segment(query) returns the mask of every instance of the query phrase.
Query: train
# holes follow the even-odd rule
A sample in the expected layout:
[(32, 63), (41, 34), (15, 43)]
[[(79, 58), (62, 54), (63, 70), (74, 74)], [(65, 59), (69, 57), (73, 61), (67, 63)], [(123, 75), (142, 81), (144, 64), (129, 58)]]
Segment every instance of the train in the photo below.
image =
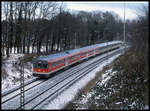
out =
[(57, 54), (52, 54), (47, 56), (43, 56), (38, 58), (35, 58), (33, 61), (33, 65), (32, 69), (33, 73), (33, 76), (44, 77), (50, 77), (51, 74), (69, 66), (76, 63), (81, 61), (86, 60), (97, 55), (104, 53), (108, 51), (116, 49), (122, 46), (123, 44), (123, 42), (121, 41), (112, 41), (110, 42), (109, 42), (98, 44), (88, 46), (76, 49), (71, 50), (67, 50), (63, 52), (55, 53)]

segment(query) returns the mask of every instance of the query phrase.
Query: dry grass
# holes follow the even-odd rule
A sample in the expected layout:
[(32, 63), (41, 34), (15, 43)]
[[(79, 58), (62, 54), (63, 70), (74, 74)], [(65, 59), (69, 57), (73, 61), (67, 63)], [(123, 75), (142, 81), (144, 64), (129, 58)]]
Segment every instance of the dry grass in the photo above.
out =
[(112, 68), (112, 64), (108, 64), (110, 65), (105, 66), (102, 71), (98, 72), (95, 77), (84, 86), (78, 93), (73, 100), (67, 104), (64, 108), (65, 109), (73, 109), (73, 106), (72, 101), (75, 101), (76, 99), (81, 98), (79, 97), (83, 94), (86, 94), (91, 88), (95, 86), (96, 82), (99, 80), (103, 73), (109, 69), (110, 69), (111, 66)]
[[(70, 103), (68, 103), (64, 109), (74, 109), (81, 105), (82, 106), (84, 107), (88, 106), (88, 108), (93, 109), (106, 109), (106, 107), (109, 109), (144, 109), (145, 105), (148, 105), (149, 99), (149, 80), (148, 78), (149, 72), (148, 68), (149, 64), (147, 60), (142, 53), (138, 53), (136, 52), (132, 49), (130, 49), (127, 53), (121, 56), (114, 61), (111, 65), (107, 66), (101, 71), (97, 73), (96, 77), (87, 84), (77, 95)], [(117, 72), (108, 82), (106, 87), (101, 86), (103, 87), (96, 86), (97, 81), (99, 81), (99, 79), (104, 72), (110, 68), (110, 67), (114, 67), (113, 68), (112, 72), (117, 70)], [(96, 91), (94, 95), (88, 99), (88, 103), (84, 106), (82, 103), (78, 103), (78, 102), (82, 97), (82, 95), (86, 95), (86, 93), (91, 91), (94, 90)], [(104, 93), (108, 96), (109, 91), (112, 95), (108, 98), (106, 99), (102, 97), (98, 99), (93, 99), (97, 96), (99, 96), (99, 92)], [(115, 89), (113, 90), (118, 91), (115, 93), (111, 92), (110, 88)], [(96, 101), (100, 105), (96, 106), (95, 102)], [(132, 106), (133, 103), (136, 102), (136, 106)], [(118, 102), (123, 102), (120, 104), (114, 104)], [(128, 102), (123, 100), (128, 99)]]
[(93, 86), (95, 86), (96, 83), (104, 72), (110, 68), (110, 65), (106, 66), (105, 66), (102, 71), (98, 72), (95, 77), (94, 79), (93, 79), (89, 82), (88, 83), (85, 87), (82, 88), (82, 94), (84, 94), (88, 92)]

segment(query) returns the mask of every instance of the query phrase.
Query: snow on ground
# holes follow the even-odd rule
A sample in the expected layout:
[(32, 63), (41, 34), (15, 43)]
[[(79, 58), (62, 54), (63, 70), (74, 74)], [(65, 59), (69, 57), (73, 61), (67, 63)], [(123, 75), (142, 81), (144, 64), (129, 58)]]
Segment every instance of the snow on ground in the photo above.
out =
[[(105, 84), (112, 76), (115, 76), (113, 75), (117, 72), (112, 72), (112, 69), (110, 69), (105, 73), (103, 74), (101, 78), (103, 80), (97, 85), (101, 86)], [(110, 74), (110, 72), (111, 72), (111, 73)]]
[[(53, 100), (48, 103), (49, 104), (44, 105), (43, 109), (62, 109), (68, 102), (72, 100), (81, 89), (91, 80), (96, 76), (96, 73), (103, 69), (103, 67), (110, 63), (119, 56), (122, 54), (117, 54), (119, 55), (116, 55), (110, 58), (106, 61), (105, 61), (99, 66), (94, 70), (88, 74), (86, 76), (82, 78), (77, 82), (63, 92)], [(103, 82), (103, 83), (107, 81), (110, 78), (107, 78), (104, 74), (103, 78), (105, 78)], [(86, 101), (87, 100), (83, 101), (86, 102)], [(90, 98), (90, 93), (89, 96)]]
[[(89, 106), (87, 105), (89, 101), (90, 98), (94, 96), (92, 95), (95, 95), (96, 92), (97, 91), (93, 90), (88, 92), (84, 95), (82, 95), (82, 97), (78, 100), (73, 103), (81, 104), (82, 105), (78, 105), (76, 109), (88, 109)], [(96, 84), (96, 85), (100, 86), (107, 85), (108, 80), (112, 78), (111, 77), (115, 75), (116, 73), (116, 71), (112, 72), (112, 69), (107, 70), (105, 73), (103, 73), (100, 79)], [(95, 99), (99, 99), (100, 97), (104, 96), (105, 99), (109, 96), (105, 95), (101, 92), (102, 93), (100, 93), (96, 96), (95, 97)], [(100, 104), (95, 101), (95, 103), (92, 103), (97, 105)], [(118, 103), (114, 103), (117, 104), (123, 103), (121, 102), (116, 102)], [(110, 94), (108, 95), (111, 95), (111, 92), (109, 92)], [(102, 102), (101, 104), (103, 104)]]
[[(7, 58), (6, 53), (6, 48), (4, 48), (4, 55), (6, 56), (3, 56), (2, 63), (2, 72), (1, 77), (2, 75), (2, 82), (1, 80), (2, 88), (0, 89), (4, 90), (8, 90), (10, 88), (15, 87), (15, 86), (20, 84), (19, 81), (20, 77), (19, 66), (21, 65), (18, 65), (19, 61), (20, 58), (24, 56), (24, 54), (16, 54), (17, 53), (17, 49), (12, 48), (12, 55), (11, 53), (9, 58)], [(32, 66), (31, 62), (27, 62), (25, 65), (24, 72), (25, 80), (33, 77), (32, 74)], [(46, 46), (42, 46), (41, 48), (41, 52), (47, 51), (46, 50)], [(35, 47), (33, 47), (33, 52), (35, 53), (37, 52), (37, 48)], [(30, 51), (29, 53), (32, 53), (32, 48), (31, 46), (29, 47)], [(55, 45), (54, 48), (57, 49), (57, 45)], [(25, 47), (26, 52), (27, 51), (27, 47)], [(15, 52), (15, 55), (14, 53)]]
[[(17, 49), (16, 51), (13, 47), (12, 50), (12, 55), (11, 53), (9, 58), (7, 58), (6, 53), (6, 48), (4, 48), (4, 55), (6, 56), (3, 56), (2, 65), (2, 80), (1, 85), (2, 83), (2, 88), (0, 89), (4, 90), (8, 90), (10, 88), (15, 87), (15, 86), (20, 84), (19, 81), (20, 77), (19, 66), (21, 66), (17, 63), (19, 63), (19, 59), (23, 57), (25, 55), (23, 54), (16, 54), (17, 53)], [(32, 74), (32, 66), (31, 62), (27, 62), (25, 65), (24, 69), (24, 73), (25, 79), (26, 80), (33, 77)], [(41, 52), (45, 51), (46, 49), (45, 47), (47, 46), (42, 46), (41, 48)], [(37, 51), (36, 49), (38, 48), (34, 47), (33, 52), (36, 53)], [(31, 46), (29, 47), (30, 51), (29, 53), (32, 53), (32, 48)], [(27, 51), (27, 47), (25, 47), (26, 52)], [(15, 54), (14, 54), (14, 50), (15, 50)]]
[[(17, 63), (19, 63), (19, 59), (25, 55), (23, 54), (10, 54), (10, 57), (5, 60), (6, 57), (3, 57), (4, 61), (3, 59), (2, 66), (2, 83), (1, 81), (2, 85), (2, 90), (6, 90), (12, 87), (21, 84), (19, 83), (20, 75), (20, 70), (19, 72), (20, 65)], [(27, 62), (25, 65), (24, 72), (25, 80), (29, 78), (33, 77), (32, 74), (32, 66), (31, 62)]]

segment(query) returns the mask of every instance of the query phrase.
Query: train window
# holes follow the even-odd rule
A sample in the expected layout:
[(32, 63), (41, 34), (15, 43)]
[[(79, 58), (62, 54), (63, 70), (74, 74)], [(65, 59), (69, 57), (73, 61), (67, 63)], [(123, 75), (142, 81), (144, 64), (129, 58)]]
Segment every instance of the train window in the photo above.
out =
[(33, 67), (37, 67), (37, 63), (33, 63)]
[(63, 60), (60, 60), (54, 63), (56, 67), (58, 65), (59, 65), (63, 63)]
[(89, 53), (92, 53), (93, 49), (92, 51), (89, 51)]
[(58, 65), (62, 64), (61, 63), (61, 61), (62, 60), (58, 61)]
[(43, 67), (42, 66), (41, 62), (39, 62), (38, 65), (39, 68)]
[(75, 55), (70, 58), (72, 60), (78, 57), (80, 55)]
[(53, 69), (55, 67), (55, 63), (52, 63), (51, 66)]
[(57, 62), (55, 62), (54, 65), (57, 66)]
[(51, 64), (51, 67), (54, 68), (54, 67), (63, 63), (64, 63), (64, 59), (62, 60), (60, 60)]
[(72, 59), (73, 59), (77, 56), (73, 56)]
[(62, 60), (58, 61), (58, 65), (62, 64), (61, 63), (61, 61)]
[(54, 66), (56, 66), (58, 65), (58, 61), (57, 60), (54, 64), (53, 62)]
[(56, 65), (59, 65), (60, 63), (60, 61), (58, 61), (57, 60)]
[(43, 64), (43, 68), (48, 68), (48, 64)]
[(74, 57), (75, 56), (72, 56), (68, 59), (72, 60)]
[(63, 64), (64, 62), (64, 60), (61, 60), (60, 63)]
[(86, 52), (84, 53), (82, 54), (85, 55), (88, 53)]
[(75, 55), (74, 58), (77, 58), (78, 56), (79, 55)]
[(99, 50), (102, 50), (103, 48), (104, 47), (100, 47)]
[(67, 55), (68, 54), (70, 53), (66, 51)]

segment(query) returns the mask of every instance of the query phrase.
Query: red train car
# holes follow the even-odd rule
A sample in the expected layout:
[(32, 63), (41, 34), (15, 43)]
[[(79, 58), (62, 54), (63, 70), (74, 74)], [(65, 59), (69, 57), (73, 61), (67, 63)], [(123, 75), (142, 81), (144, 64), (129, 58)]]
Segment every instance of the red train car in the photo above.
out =
[(55, 54), (49, 55), (50, 56), (45, 56), (34, 59), (33, 64), (33, 75), (36, 76), (45, 77), (49, 77), (52, 73), (62, 69), (66, 67), (71, 65), (88, 58), (104, 52), (110, 50), (121, 47), (122, 42), (120, 41), (113, 41), (115, 42), (110, 42), (106, 43), (93, 45), (77, 49), (70, 50), (63, 52)]

